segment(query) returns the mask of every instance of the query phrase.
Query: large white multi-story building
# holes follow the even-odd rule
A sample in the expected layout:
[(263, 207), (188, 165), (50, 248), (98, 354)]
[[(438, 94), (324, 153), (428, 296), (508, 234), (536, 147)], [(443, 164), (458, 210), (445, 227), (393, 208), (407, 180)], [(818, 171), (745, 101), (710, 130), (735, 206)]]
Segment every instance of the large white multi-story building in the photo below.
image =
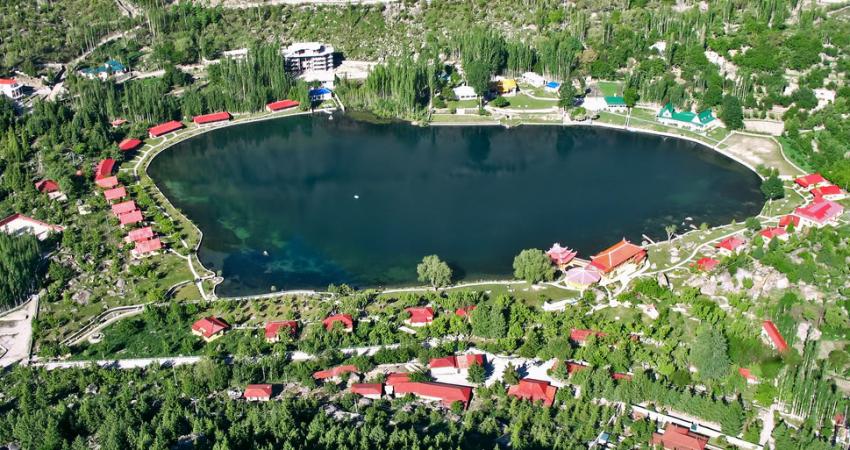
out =
[(295, 43), (291, 45), (284, 50), (285, 67), (288, 72), (295, 73), (301, 73), (309, 71), (325, 71), (334, 69), (334, 49), (332, 46), (315, 42), (308, 42), (304, 43)]
[(18, 100), (23, 97), (23, 85), (17, 82), (17, 80), (13, 78), (11, 79), (0, 78), (0, 93), (14, 100)]

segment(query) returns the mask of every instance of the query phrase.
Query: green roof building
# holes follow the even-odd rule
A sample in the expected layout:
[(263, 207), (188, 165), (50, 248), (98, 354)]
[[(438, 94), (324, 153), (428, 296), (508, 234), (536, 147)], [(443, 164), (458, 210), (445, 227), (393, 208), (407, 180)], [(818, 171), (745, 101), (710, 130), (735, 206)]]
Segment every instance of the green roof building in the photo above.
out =
[(608, 107), (627, 107), (626, 103), (623, 97), (617, 96), (605, 96), (604, 99)]
[(700, 130), (706, 130), (719, 125), (715, 117), (710, 109), (705, 110), (699, 113), (694, 113), (690, 111), (676, 111), (671, 102), (666, 104), (657, 114), (657, 121), (670, 125)]

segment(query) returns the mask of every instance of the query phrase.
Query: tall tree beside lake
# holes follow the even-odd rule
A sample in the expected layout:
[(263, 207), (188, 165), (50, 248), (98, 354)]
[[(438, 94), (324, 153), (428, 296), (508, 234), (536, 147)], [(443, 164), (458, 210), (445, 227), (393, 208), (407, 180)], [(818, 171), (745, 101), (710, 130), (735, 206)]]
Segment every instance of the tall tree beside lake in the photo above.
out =
[(441, 261), (437, 255), (430, 255), (423, 258), (422, 262), (417, 267), (417, 272), (419, 281), (429, 283), (432, 287), (436, 288), (448, 285), (451, 281), (452, 272), (451, 269), (445, 262)]
[(730, 364), (730, 360), (728, 354), (728, 344), (726, 339), (722, 332), (712, 328), (704, 328), (696, 337), (695, 343), (690, 352), (690, 359), (692, 364), (696, 367), (701, 378), (707, 381), (719, 380), (728, 374)]
[(720, 118), (729, 130), (735, 130), (743, 128), (743, 116), (742, 107), (737, 97), (730, 95), (723, 97), (720, 114)]
[(516, 256), (513, 263), (514, 273), (515, 277), (526, 281), (533, 284), (543, 281), (549, 281), (553, 279), (554, 275), (554, 269), (548, 256), (542, 250), (536, 249), (526, 249)]

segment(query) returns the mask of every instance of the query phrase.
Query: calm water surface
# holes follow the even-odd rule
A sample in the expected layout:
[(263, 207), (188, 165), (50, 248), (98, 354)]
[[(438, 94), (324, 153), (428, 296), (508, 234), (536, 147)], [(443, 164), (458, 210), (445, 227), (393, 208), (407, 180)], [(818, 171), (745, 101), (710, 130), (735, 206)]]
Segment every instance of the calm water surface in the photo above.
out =
[(373, 124), (339, 116), (318, 115), (293, 117), (224, 128), (178, 144), (154, 159), (148, 171), (168, 197), (205, 232), (199, 255), (203, 263), (226, 278), (218, 290), (219, 295), (240, 295), (288, 289), (315, 288), (343, 282), (359, 286), (397, 285), (416, 282), (415, 266), (424, 255), (437, 254), (452, 265), (457, 276), (472, 279), (510, 275), (513, 256), (524, 248), (548, 248), (554, 241), (576, 248), (584, 258), (625, 237), (639, 243), (644, 233), (654, 238), (664, 237), (664, 226), (691, 217), (694, 223), (720, 224), (757, 214), (762, 204), (758, 178), (744, 167), (704, 147), (685, 141), (630, 132), (583, 127), (525, 126), (508, 130), (500, 127), (416, 127), (405, 124)]

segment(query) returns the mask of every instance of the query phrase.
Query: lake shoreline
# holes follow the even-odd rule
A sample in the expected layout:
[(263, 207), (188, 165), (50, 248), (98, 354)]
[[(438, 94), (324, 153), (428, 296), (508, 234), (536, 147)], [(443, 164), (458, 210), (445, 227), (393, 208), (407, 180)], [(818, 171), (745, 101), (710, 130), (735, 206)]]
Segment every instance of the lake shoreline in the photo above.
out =
[[(139, 163), (144, 163), (143, 173), (163, 198), (170, 203), (170, 199), (165, 195), (149, 175), (147, 170), (151, 163), (159, 154), (177, 144), (193, 137), (197, 137), (210, 131), (233, 126), (293, 116), (320, 113), (333, 113), (336, 108), (311, 111), (283, 114), (273, 114), (251, 115), (220, 125), (202, 128), (198, 127), (190, 128), (188, 132), (180, 133), (179, 138), (155, 144), (156, 151), (152, 152), (148, 149)], [(539, 123), (528, 122), (517, 125), (555, 125), (564, 127), (579, 126), (614, 129), (624, 131), (639, 132), (645, 134), (682, 139), (714, 150), (719, 154), (747, 168), (761, 178), (755, 168), (743, 161), (717, 147), (691, 137), (635, 127), (626, 127), (602, 123), (570, 123), (566, 124), (552, 123)], [(295, 289), (253, 294), (244, 296), (220, 297), (220, 299), (241, 298), (252, 298), (282, 296), (312, 292), (322, 292), (318, 290)], [(403, 284), (390, 287), (381, 287), (382, 291), (428, 291), (431, 287)], [(496, 280), (490, 279), (484, 280), (464, 279), (459, 285), (490, 283), (509, 283), (517, 280), (507, 279)], [(181, 212), (183, 216), (196, 230), (199, 236), (198, 243), (193, 247), (196, 255), (204, 236), (200, 228)], [(216, 277), (211, 294), (212, 298), (219, 298), (215, 292), (222, 281), (221, 277)], [(484, 126), (488, 124), (461, 122), (449, 126)], [(212, 273), (199, 259), (195, 258), (196, 264), (200, 264), (202, 269), (208, 273)], [(410, 121), (400, 121), (413, 125), (418, 124)], [(171, 206), (175, 211), (179, 211), (172, 204)], [(509, 128), (514, 127), (498, 124)]]

